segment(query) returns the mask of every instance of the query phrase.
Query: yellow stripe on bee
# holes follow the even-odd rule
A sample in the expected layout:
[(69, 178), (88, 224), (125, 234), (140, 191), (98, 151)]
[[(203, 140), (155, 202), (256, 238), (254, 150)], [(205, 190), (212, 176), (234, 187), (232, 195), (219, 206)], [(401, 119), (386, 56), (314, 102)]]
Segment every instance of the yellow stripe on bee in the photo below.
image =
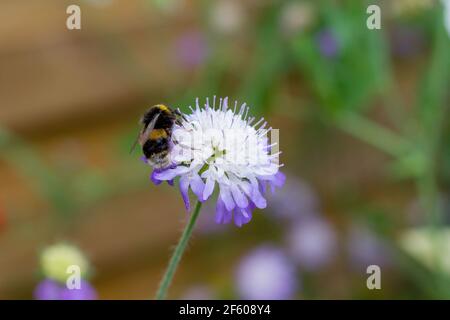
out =
[(168, 107), (163, 104), (159, 104), (155, 106), (157, 107), (161, 110), (167, 112), (169, 112), (170, 111)]
[(151, 131), (149, 135), (149, 139), (154, 140), (161, 138), (167, 138), (167, 132), (163, 129), (155, 129)]

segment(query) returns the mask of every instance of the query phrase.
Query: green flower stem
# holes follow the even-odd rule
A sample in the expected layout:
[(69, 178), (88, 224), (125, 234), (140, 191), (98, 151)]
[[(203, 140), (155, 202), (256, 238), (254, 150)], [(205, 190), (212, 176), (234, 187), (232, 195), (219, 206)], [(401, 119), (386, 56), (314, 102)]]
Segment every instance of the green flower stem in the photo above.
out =
[(442, 253), (443, 249), (442, 239), (439, 231), (442, 231), (443, 224), (441, 208), (439, 208), (439, 186), (438, 181), (440, 148), (443, 141), (442, 139), (445, 132), (445, 121), (448, 115), (448, 107), (445, 101), (448, 89), (448, 82), (450, 78), (449, 68), (448, 51), (450, 47), (448, 43), (448, 36), (440, 20), (435, 23), (433, 50), (429, 64), (428, 70), (423, 81), (418, 101), (418, 109), (423, 133), (421, 143), (424, 148), (424, 153), (426, 157), (426, 165), (424, 172), (417, 179), (417, 187), (423, 210), (427, 213), (428, 224), (432, 237), (433, 264), (436, 268), (434, 275), (434, 289), (438, 299), (448, 299), (450, 296), (450, 290), (448, 278), (445, 271), (445, 264)]
[(348, 114), (337, 119), (336, 123), (339, 128), (358, 139), (359, 139), (381, 150), (392, 156), (396, 157), (402, 155), (408, 147), (408, 141), (396, 133), (364, 117), (354, 114)]
[(198, 201), (194, 210), (182, 234), (180, 239), (170, 260), (169, 264), (167, 268), (156, 295), (156, 300), (161, 300), (165, 299), (168, 289), (172, 281), (174, 275), (180, 262), (188, 242), (191, 236), (197, 219), (202, 205), (201, 201)]

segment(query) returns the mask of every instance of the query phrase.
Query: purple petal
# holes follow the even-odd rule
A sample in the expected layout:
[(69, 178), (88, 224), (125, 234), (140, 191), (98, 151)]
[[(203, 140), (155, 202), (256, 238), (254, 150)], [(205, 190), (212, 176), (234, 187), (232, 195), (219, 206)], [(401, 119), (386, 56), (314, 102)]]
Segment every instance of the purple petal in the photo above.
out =
[(286, 176), (280, 171), (279, 171), (273, 176), (272, 176), (268, 179), (272, 194), (273, 193), (275, 192), (275, 187), (279, 188), (283, 186), (285, 182), (286, 178)]
[(238, 207), (242, 208), (246, 208), (248, 205), (248, 200), (246, 196), (244, 194), (239, 188), (238, 186), (234, 185), (232, 185), (231, 188), (231, 192), (236, 203)]
[(148, 164), (148, 161), (146, 157), (145, 156), (141, 156), (140, 159), (142, 161), (147, 164)]
[(260, 193), (263, 195), (265, 195), (267, 191), (267, 185), (266, 181), (257, 179), (259, 180)]
[(273, 180), (271, 181), (274, 186), (280, 188), (283, 186), (286, 180), (286, 176), (280, 171), (278, 171), (275, 175)]
[(233, 199), (230, 190), (227, 188), (229, 187), (222, 187), (221, 189), (220, 187), (220, 192), (219, 196), (222, 201), (223, 201), (227, 210), (231, 212), (235, 207), (236, 205)]
[(223, 221), (225, 221), (222, 223), (226, 224), (229, 224), (232, 220), (232, 212), (230, 211), (226, 211), (225, 216)]
[(190, 185), (192, 190), (199, 200), (199, 201), (203, 202), (203, 194), (205, 187), (205, 185), (203, 181), (198, 174), (194, 174), (192, 178), (191, 177)]
[(174, 186), (174, 179), (170, 179), (172, 180), (167, 180), (167, 182), (170, 186)]
[(251, 200), (249, 204), (250, 205), (246, 208), (249, 212), (250, 210), (250, 214), (256, 207), (256, 206)]
[(206, 183), (203, 194), (203, 200), (206, 201), (213, 192), (215, 184), (215, 180), (209, 177), (206, 179)]
[(187, 171), (189, 169), (187, 168), (182, 166), (178, 166), (178, 167), (170, 169), (163, 170), (155, 173), (155, 178), (159, 180), (171, 180), (175, 178), (177, 176)]
[(250, 195), (252, 201), (256, 206), (257, 208), (262, 209), (266, 208), (267, 206), (267, 202), (265, 198), (262, 195), (259, 190), (259, 186), (257, 183), (256, 185), (252, 185), (252, 187)]
[(237, 226), (240, 227), (244, 224), (248, 223), (251, 219), (252, 218), (252, 214), (250, 210), (246, 209), (237, 208), (234, 213), (234, 221)]
[(151, 175), (150, 178), (152, 182), (156, 185), (158, 185), (162, 183), (162, 180), (160, 180), (156, 178), (156, 173), (157, 175), (158, 171), (154, 170)]
[(223, 201), (219, 198), (217, 202), (216, 209), (216, 223), (221, 224), (226, 224), (230, 222), (232, 217), (231, 211), (228, 211)]
[(180, 190), (185, 206), (187, 211), (190, 211), (190, 204), (188, 192), (189, 184), (189, 179), (187, 176), (183, 176), (180, 178), (179, 185)]

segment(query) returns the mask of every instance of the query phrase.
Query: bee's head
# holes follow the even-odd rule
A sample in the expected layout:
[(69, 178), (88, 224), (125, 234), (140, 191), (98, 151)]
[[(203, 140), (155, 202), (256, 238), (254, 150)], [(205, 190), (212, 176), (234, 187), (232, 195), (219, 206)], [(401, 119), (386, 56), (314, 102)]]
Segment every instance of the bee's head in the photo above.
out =
[(170, 109), (166, 106), (162, 104), (158, 104), (158, 105), (153, 106), (145, 112), (142, 118), (141, 117), (141, 122), (144, 126), (148, 126), (149, 123), (153, 120), (155, 116), (168, 113), (170, 114)]

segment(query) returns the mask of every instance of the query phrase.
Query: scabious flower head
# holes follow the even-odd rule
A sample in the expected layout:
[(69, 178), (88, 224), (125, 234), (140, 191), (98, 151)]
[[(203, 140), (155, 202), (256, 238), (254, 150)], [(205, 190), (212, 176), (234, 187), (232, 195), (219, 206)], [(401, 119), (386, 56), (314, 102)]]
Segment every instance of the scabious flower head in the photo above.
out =
[(251, 300), (259, 300), (263, 299), (278, 300), (293, 299), (299, 286), (295, 268), (291, 261), (282, 250), (270, 245), (264, 245), (251, 252), (241, 261), (237, 268), (236, 277), (237, 287), (240, 298)]
[(272, 129), (266, 128), (267, 124), (263, 119), (255, 122), (255, 118), (248, 118), (249, 108), (244, 104), (238, 109), (236, 101), (233, 108), (228, 108), (228, 98), (220, 99), (216, 106), (216, 98), (210, 106), (208, 98), (203, 108), (197, 99), (195, 109), (191, 108), (191, 114), (185, 114), (179, 124), (174, 125), (172, 137), (172, 147), (170, 153), (171, 166), (162, 170), (155, 170), (152, 175), (152, 181), (157, 184), (163, 181), (170, 181), (179, 177), (179, 187), (187, 210), (190, 210), (189, 187), (201, 202), (210, 198), (215, 190), (219, 191), (216, 202), (216, 223), (229, 223), (233, 220), (238, 227), (251, 221), (253, 209), (258, 208), (266, 208), (267, 202), (265, 198), (266, 189), (269, 185), (273, 191), (275, 187), (281, 187), (284, 183), (285, 177), (279, 170), (278, 157), (280, 153), (275, 151), (276, 143), (269, 144), (268, 134)]
[(82, 277), (87, 274), (89, 264), (87, 260), (80, 250), (74, 246), (62, 243), (47, 247), (42, 253), (40, 258), (41, 270), (46, 277), (60, 282), (65, 283), (69, 274), (67, 272), (69, 266), (74, 265), (78, 266), (80, 269)]

